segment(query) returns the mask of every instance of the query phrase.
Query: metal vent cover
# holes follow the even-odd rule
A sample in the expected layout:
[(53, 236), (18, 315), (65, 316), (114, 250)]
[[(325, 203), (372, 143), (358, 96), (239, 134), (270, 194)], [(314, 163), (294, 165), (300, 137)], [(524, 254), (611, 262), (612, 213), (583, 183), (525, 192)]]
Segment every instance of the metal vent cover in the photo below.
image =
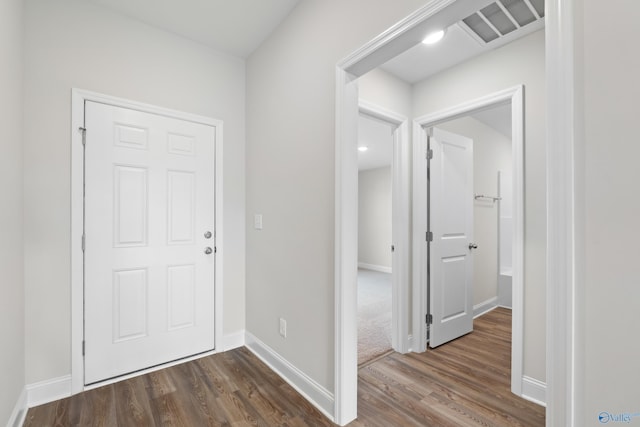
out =
[[(496, 1), (462, 20), (460, 25), (479, 42), (483, 44), (489, 44), (517, 31), (526, 26), (534, 27), (543, 24), (544, 14), (544, 0), (496, 0)], [(539, 23), (539, 25), (530, 25), (534, 23)]]

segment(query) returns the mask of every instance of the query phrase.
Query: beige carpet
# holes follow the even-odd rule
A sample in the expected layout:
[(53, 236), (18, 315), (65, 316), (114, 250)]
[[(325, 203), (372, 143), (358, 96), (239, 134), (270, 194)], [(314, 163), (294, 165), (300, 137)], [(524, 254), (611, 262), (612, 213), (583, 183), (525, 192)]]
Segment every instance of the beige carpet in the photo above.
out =
[(358, 274), (358, 365), (361, 365), (391, 350), (391, 274), (377, 272), (369, 270), (359, 269)]

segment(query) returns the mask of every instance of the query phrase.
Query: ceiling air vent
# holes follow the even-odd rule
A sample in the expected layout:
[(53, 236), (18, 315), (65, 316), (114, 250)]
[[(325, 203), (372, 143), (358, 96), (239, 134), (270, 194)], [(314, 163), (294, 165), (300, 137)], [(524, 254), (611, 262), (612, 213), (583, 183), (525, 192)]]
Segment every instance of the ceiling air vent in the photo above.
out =
[(485, 43), (489, 43), (506, 36), (534, 23), (540, 21), (544, 18), (544, 0), (497, 0), (496, 2), (489, 5), (462, 20), (463, 24), (462, 26), (476, 38)]

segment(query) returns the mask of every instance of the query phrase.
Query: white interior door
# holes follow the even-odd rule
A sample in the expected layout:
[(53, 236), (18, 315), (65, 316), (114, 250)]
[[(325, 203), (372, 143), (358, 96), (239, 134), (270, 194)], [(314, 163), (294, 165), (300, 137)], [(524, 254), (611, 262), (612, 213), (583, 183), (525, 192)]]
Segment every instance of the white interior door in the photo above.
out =
[(468, 333), (473, 330), (473, 300), (472, 296), (473, 276), (473, 143), (471, 139), (432, 127), (432, 132), (429, 138), (429, 147), (433, 153), (429, 166), (429, 228), (433, 235), (429, 248), (430, 273), (429, 278), (429, 304), (432, 320), (429, 336), (429, 347), (435, 347)]
[(85, 385), (214, 349), (214, 175), (215, 127), (93, 102), (85, 102), (86, 145), (85, 150)]

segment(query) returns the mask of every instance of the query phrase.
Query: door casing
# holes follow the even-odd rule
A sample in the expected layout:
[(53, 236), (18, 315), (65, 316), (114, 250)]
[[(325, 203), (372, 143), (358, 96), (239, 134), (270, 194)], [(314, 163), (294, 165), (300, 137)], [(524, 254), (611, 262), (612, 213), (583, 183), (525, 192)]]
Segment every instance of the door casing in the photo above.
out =
[[(71, 394), (77, 393), (172, 365), (218, 352), (222, 350), (223, 314), (222, 288), (223, 268), (223, 195), (223, 121), (151, 105), (74, 88), (72, 94), (71, 147), (71, 318)], [(84, 223), (84, 157), (82, 129), (84, 125), (84, 115), (85, 101), (91, 101), (212, 126), (216, 128), (215, 169), (215, 214), (216, 246), (214, 295), (215, 325), (215, 350), (210, 352), (123, 376), (113, 380), (98, 383), (91, 386), (84, 386), (84, 363), (83, 348), (84, 326), (84, 272), (82, 242)]]

